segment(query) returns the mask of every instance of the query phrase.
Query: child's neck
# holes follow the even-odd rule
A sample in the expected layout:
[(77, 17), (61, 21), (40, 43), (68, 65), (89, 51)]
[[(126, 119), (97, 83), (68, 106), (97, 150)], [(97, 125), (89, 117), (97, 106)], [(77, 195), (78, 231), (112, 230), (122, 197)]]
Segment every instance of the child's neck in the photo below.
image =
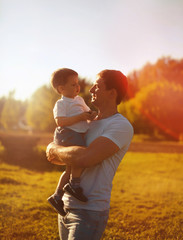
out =
[(70, 98), (71, 99), (73, 99), (77, 96), (73, 97), (63, 95), (61, 95), (61, 97)]

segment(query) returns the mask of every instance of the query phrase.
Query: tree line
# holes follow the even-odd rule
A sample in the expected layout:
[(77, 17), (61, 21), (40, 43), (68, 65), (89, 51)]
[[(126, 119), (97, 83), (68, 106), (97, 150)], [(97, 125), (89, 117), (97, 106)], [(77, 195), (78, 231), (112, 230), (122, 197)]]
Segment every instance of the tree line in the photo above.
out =
[[(173, 59), (170, 57), (162, 57), (154, 64), (148, 63), (139, 70), (135, 70), (128, 75), (129, 86), (126, 101), (122, 103), (118, 106), (118, 111), (130, 120), (137, 134), (148, 134), (154, 136), (160, 134), (168, 139), (183, 140), (183, 68), (183, 59)], [(25, 101), (16, 100), (14, 97), (14, 92), (10, 92), (8, 97), (4, 97), (0, 98), (0, 129), (16, 129), (30, 126), (35, 131), (53, 131), (55, 127), (55, 122), (53, 118), (53, 108), (55, 103), (59, 96), (49, 85), (44, 85), (35, 91), (31, 98)], [(84, 98), (86, 103), (92, 108), (89, 91), (91, 84), (85, 79), (79, 79), (81, 90), (80, 95)]]

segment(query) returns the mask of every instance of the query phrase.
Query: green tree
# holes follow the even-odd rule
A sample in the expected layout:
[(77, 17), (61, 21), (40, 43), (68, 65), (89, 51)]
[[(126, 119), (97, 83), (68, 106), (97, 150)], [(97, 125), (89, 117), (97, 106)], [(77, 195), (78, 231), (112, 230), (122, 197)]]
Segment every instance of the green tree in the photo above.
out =
[(4, 107), (5, 101), (6, 103), (6, 98), (5, 97), (1, 97), (0, 100), (0, 128), (3, 127), (2, 122), (1, 115), (2, 117), (2, 111)]
[(16, 100), (14, 97), (15, 91), (11, 91), (13, 92), (10, 92), (8, 97), (5, 100), (3, 104), (3, 106), (1, 114), (1, 123), (5, 129), (14, 129), (18, 128), (18, 125), (20, 120), (22, 116), (22, 103), (20, 100)]
[(43, 131), (52, 131), (55, 127), (55, 122), (53, 118), (53, 108), (56, 101), (59, 97), (59, 96), (50, 86), (44, 85), (35, 91), (28, 103), (28, 105), (26, 115), (28, 124), (34, 128), (32, 129)]
[(118, 106), (118, 111), (124, 116), (132, 123), (134, 130), (135, 134), (145, 134), (152, 135), (154, 131), (154, 125), (149, 121), (145, 115), (141, 113), (140, 108), (141, 110), (141, 104), (138, 99), (139, 98), (132, 98), (125, 102), (124, 102), (119, 105)]

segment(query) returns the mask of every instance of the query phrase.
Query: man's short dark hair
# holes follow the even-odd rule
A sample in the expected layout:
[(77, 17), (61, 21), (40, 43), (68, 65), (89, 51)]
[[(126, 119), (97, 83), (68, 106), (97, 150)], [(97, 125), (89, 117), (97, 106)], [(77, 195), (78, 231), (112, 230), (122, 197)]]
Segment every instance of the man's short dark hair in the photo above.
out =
[(105, 83), (106, 89), (110, 90), (111, 89), (115, 89), (117, 93), (117, 97), (116, 101), (117, 105), (121, 103), (120, 102), (125, 100), (125, 97), (127, 93), (127, 89), (128, 85), (127, 78), (123, 73), (117, 70), (110, 70), (106, 69), (106, 70), (101, 71), (98, 75), (103, 79)]

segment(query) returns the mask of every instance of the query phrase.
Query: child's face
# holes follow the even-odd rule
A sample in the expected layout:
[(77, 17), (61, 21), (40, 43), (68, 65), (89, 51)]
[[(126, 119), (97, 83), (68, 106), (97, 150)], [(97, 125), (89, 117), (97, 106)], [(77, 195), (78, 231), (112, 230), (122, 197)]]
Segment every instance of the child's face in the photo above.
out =
[(68, 79), (67, 83), (63, 86), (62, 87), (62, 92), (61, 90), (62, 95), (69, 98), (73, 98), (77, 96), (78, 95), (80, 91), (80, 87), (78, 81), (78, 76), (72, 75), (74, 76), (70, 76)]

